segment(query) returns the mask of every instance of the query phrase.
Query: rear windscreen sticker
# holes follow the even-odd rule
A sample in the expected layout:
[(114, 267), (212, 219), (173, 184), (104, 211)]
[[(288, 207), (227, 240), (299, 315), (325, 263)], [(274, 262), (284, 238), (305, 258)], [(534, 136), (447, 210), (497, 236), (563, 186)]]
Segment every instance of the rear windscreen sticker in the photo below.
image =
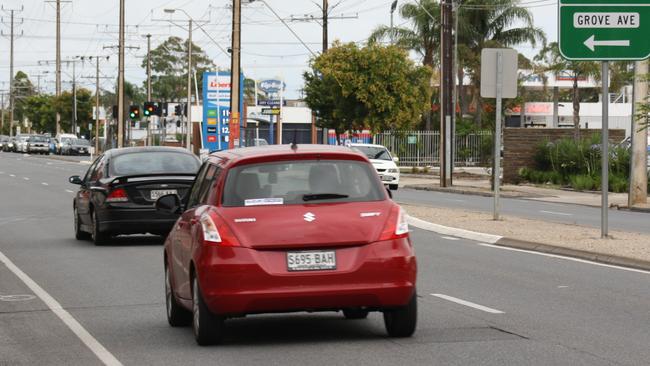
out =
[(260, 199), (249, 199), (245, 200), (245, 206), (254, 206), (273, 205), (281, 205), (285, 202), (283, 202), (283, 198), (264, 198)]

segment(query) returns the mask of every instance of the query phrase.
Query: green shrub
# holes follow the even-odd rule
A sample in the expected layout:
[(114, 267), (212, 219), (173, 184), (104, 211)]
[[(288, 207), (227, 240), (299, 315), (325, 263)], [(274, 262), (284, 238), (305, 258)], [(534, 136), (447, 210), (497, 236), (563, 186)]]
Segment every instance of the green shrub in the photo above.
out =
[(595, 182), (593, 178), (589, 175), (574, 175), (570, 177), (571, 187), (576, 190), (581, 191), (589, 190), (593, 190), (595, 186)]
[(628, 181), (625, 176), (621, 176), (617, 174), (612, 173), (609, 177), (609, 191), (617, 193), (624, 193), (628, 191)]

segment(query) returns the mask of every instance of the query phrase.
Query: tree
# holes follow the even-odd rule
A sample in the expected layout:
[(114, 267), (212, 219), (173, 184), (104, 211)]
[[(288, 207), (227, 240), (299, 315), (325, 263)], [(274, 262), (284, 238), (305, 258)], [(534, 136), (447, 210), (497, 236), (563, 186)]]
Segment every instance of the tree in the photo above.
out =
[(19, 70), (14, 77), (14, 119), (17, 121), (23, 121), (25, 116), (25, 99), (35, 94), (35, 89), (27, 74)]
[(466, 68), (472, 82), (472, 92), (476, 110), (475, 120), (480, 126), (482, 115), (482, 100), (480, 96), (480, 56), (483, 48), (490, 47), (510, 47), (529, 42), (533, 47), (539, 42), (546, 44), (546, 37), (544, 31), (534, 26), (534, 20), (530, 10), (519, 5), (519, 0), (491, 0), (488, 4), (483, 0), (468, 0), (463, 2), (459, 12), (459, 22), (458, 43), (463, 46), (459, 48), (459, 76), (462, 80), (461, 72)]
[[(187, 62), (188, 46), (188, 41), (173, 36), (151, 51), (152, 77), (152, 98), (164, 101), (179, 101), (187, 97), (187, 74), (188, 66)], [(203, 73), (215, 68), (214, 64), (211, 60), (200, 47), (192, 43), (192, 65), (193, 69), (196, 73), (198, 80), (199, 93), (202, 93), (202, 84)], [(142, 64), (143, 69), (147, 67), (147, 60), (146, 57)]]
[[(421, 56), (423, 65), (428, 66), (433, 70), (437, 69), (439, 64), (440, 34), (441, 34), (440, 5), (438, 1), (430, 0), (424, 0), (416, 4), (408, 3), (401, 6), (399, 11), (402, 18), (410, 20), (411, 28), (401, 27), (391, 27), (383, 25), (375, 29), (370, 36), (368, 40), (369, 43), (377, 43), (384, 41), (392, 40), (396, 46), (408, 50), (412, 50)], [(426, 120), (425, 127), (426, 131), (431, 129), (431, 110), (429, 107), (425, 113)], [(434, 100), (430, 100), (431, 105)]]
[(320, 126), (336, 130), (337, 136), (342, 132), (369, 129), (376, 132), (388, 129), (410, 129), (429, 107), (431, 71), (429, 67), (416, 66), (404, 50), (393, 46), (385, 47), (373, 44), (360, 48), (353, 43), (341, 44), (337, 42), (328, 52), (317, 57), (310, 62), (311, 70), (304, 74), (305, 84), (306, 102), (318, 117)]
[(574, 140), (579, 141), (580, 137), (580, 91), (578, 83), (580, 78), (589, 77), (600, 77), (599, 65), (598, 62), (588, 61), (573, 61), (567, 60), (560, 54), (557, 42), (553, 42), (543, 48), (535, 58), (536, 61), (542, 62), (545, 66), (545, 70), (553, 72), (557, 75), (563, 72), (570, 71), (573, 79), (572, 97), (573, 109), (574, 135)]

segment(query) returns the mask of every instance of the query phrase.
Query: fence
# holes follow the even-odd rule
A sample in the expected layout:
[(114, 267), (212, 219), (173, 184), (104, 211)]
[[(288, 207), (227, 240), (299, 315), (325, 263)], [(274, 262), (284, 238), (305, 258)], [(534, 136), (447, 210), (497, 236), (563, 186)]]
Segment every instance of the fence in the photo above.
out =
[[(439, 166), (440, 138), (439, 131), (393, 131), (374, 135), (373, 143), (385, 146), (398, 157), (400, 166)], [(492, 133), (488, 131), (481, 131), (463, 136), (456, 136), (454, 155), (455, 159), (455, 166), (488, 166), (492, 153)]]

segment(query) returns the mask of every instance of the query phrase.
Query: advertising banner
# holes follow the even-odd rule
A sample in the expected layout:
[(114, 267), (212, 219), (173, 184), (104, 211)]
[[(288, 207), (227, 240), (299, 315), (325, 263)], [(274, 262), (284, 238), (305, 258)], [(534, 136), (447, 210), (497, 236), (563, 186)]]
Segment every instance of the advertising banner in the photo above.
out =
[[(220, 71), (218, 72), (205, 72), (203, 76), (203, 121), (202, 126), (203, 146), (211, 152), (228, 149), (230, 144), (231, 132), (232, 127), (235, 127), (237, 131), (242, 122), (240, 118), (238, 124), (234, 126), (230, 122), (231, 84), (231, 72)], [(240, 110), (243, 110), (243, 82), (244, 78), (242, 74), (241, 78), (240, 99)], [(236, 148), (244, 144), (235, 144)]]

